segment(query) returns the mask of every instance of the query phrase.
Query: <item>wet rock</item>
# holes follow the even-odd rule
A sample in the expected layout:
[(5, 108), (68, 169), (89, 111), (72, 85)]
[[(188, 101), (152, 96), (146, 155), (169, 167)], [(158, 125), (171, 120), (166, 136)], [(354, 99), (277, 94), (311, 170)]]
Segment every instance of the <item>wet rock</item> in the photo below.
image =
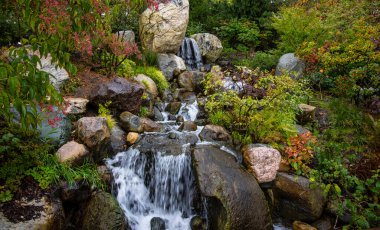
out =
[(184, 122), (184, 117), (181, 115), (177, 117), (176, 120), (177, 123), (181, 123)]
[(126, 148), (126, 140), (125, 136), (126, 134), (119, 126), (115, 125), (114, 126), (111, 130), (110, 141), (111, 139), (111, 145), (113, 152), (113, 153), (117, 154), (116, 153), (124, 151)]
[(66, 182), (61, 182), (60, 185), (60, 191), (61, 189), (60, 197), (62, 201), (67, 202), (77, 203), (85, 201), (91, 196), (91, 187), (86, 183), (82, 181), (81, 181), (70, 184)]
[(144, 135), (138, 143), (134, 147), (138, 149), (143, 153), (150, 153), (159, 151), (164, 154), (171, 155), (175, 155), (183, 153), (183, 145), (188, 144), (193, 145), (199, 140), (195, 134), (187, 133), (174, 133), (175, 136), (171, 136), (174, 134), (168, 134), (162, 133), (164, 134), (154, 134)]
[(142, 46), (147, 50), (158, 53), (177, 53), (184, 38), (189, 18), (189, 4), (188, 0), (183, 0), (179, 2), (174, 1), (166, 3), (160, 3), (157, 10), (153, 7), (149, 7), (140, 15), (139, 24), (139, 32), (141, 39)]
[(228, 133), (223, 127), (214, 125), (206, 125), (202, 130), (199, 135), (199, 136), (202, 141), (215, 141), (231, 143), (232, 142), (232, 138), (231, 137)]
[(294, 221), (292, 225), (293, 229), (294, 230), (318, 230), (314, 227), (309, 225), (309, 224), (301, 222), (302, 221)]
[(104, 165), (102, 165), (97, 167), (97, 171), (99, 174), (102, 180), (105, 184), (110, 186), (112, 182), (112, 172)]
[(145, 90), (153, 96), (153, 98), (156, 98), (158, 96), (158, 92), (156, 84), (151, 78), (143, 74), (138, 74), (135, 78), (134, 76), (134, 80), (138, 81), (144, 88)]
[(110, 136), (110, 132), (107, 123), (106, 119), (102, 117), (85, 117), (78, 120), (77, 125), (78, 138), (88, 147), (89, 147), (95, 161), (98, 162), (104, 159), (111, 151)]
[(99, 191), (94, 194), (91, 198), (88, 205), (84, 211), (83, 222), (82, 229), (89, 230), (124, 230), (125, 224), (124, 215), (115, 198), (110, 194), (103, 191)]
[(206, 62), (211, 63), (216, 61), (219, 57), (223, 49), (223, 47), (221, 41), (215, 35), (208, 33), (199, 33), (191, 36), (197, 43), (201, 51), (202, 56), (205, 58)]
[(135, 43), (135, 33), (131, 30), (126, 30), (124, 31), (120, 31), (116, 32), (116, 33), (120, 40), (124, 42)]
[(268, 182), (272, 181), (276, 178), (277, 170), (279, 169), (279, 165), (281, 160), (281, 155), (279, 151), (266, 145), (260, 144), (251, 144), (243, 147), (243, 156), (244, 162), (248, 167), (250, 172), (251, 171), (258, 181), (260, 183)]
[(207, 230), (207, 226), (204, 220), (199, 216), (195, 216), (191, 219), (190, 224), (191, 230)]
[(129, 132), (136, 132), (140, 133), (143, 132), (143, 128), (139, 117), (127, 111), (121, 113), (120, 116), (121, 125), (123, 129)]
[[(40, 199), (36, 199), (26, 202), (22, 202), (21, 206), (24, 208), (32, 208), (36, 210), (35, 217), (33, 219), (16, 223), (11, 222), (6, 218), (2, 212), (0, 212), (0, 229), (4, 230), (13, 229), (21, 229), (19, 230), (28, 229), (58, 230), (65, 229), (64, 223), (65, 217), (63, 208), (62, 203), (59, 199), (43, 197)], [(33, 207), (27, 207), (29, 206), (35, 206)]]
[(279, 197), (279, 202), (278, 207), (281, 215), (292, 220), (297, 220), (309, 222), (316, 221), (321, 217), (326, 200), (321, 189), (317, 188), (312, 189), (310, 186), (309, 179), (301, 176), (295, 176), (280, 172), (277, 175), (277, 177), (274, 183), (274, 191)]
[(186, 68), (184, 61), (179, 57), (173, 54), (158, 54), (158, 65), (160, 69), (163, 73), (168, 81), (172, 80), (174, 75), (174, 71), (181, 72), (187, 69)]
[(56, 154), (56, 155), (61, 163), (65, 162), (68, 163), (73, 164), (77, 164), (77, 165), (83, 162), (84, 158), (89, 155), (89, 152), (85, 146), (74, 141), (70, 141), (59, 148)]
[(165, 225), (165, 221), (161, 218), (157, 217), (153, 217), (150, 222), (151, 230), (164, 230), (166, 229)]
[(178, 78), (178, 82), (179, 86), (187, 90), (188, 91), (194, 91), (198, 92), (202, 91), (202, 80), (204, 79), (205, 73), (194, 71), (186, 71), (182, 73), (181, 73)]
[(267, 202), (263, 193), (258, 184), (253, 176), (244, 170), (242, 168), (232, 155), (224, 151), (217, 147), (201, 145), (195, 147), (192, 154), (193, 158), (193, 165), (201, 194), (207, 199), (207, 206), (209, 229), (222, 229), (241, 230), (254, 228), (258, 230), (265, 229), (272, 229), (272, 222)]
[(64, 98), (64, 100), (67, 105), (67, 106), (64, 111), (67, 114), (81, 114), (85, 112), (86, 110), (87, 103), (90, 101), (84, 98)]
[(172, 102), (168, 104), (165, 110), (169, 112), (170, 114), (175, 115), (178, 113), (181, 107), (181, 103), (179, 102)]
[(161, 110), (155, 106), (153, 111), (154, 113), (154, 120), (157, 121), (164, 121), (164, 117)]
[(91, 93), (90, 98), (90, 103), (95, 106), (98, 106), (98, 104), (104, 104), (109, 101), (113, 101), (109, 107), (111, 109), (115, 109), (120, 112), (124, 111), (128, 111), (134, 113), (139, 112), (141, 103), (141, 98), (145, 89), (139, 84), (129, 81), (124, 78), (115, 78), (110, 81), (104, 84), (104, 83), (97, 85)]
[(291, 78), (297, 79), (301, 78), (305, 69), (305, 65), (303, 61), (296, 57), (294, 53), (288, 53), (286, 54), (285, 54), (280, 58), (276, 68), (276, 74), (277, 76), (281, 75), (285, 73), (290, 73)]
[(126, 138), (127, 140), (128, 145), (132, 145), (139, 141), (140, 139), (140, 135), (138, 133), (134, 132), (129, 132)]
[(190, 121), (184, 121), (181, 126), (180, 126), (178, 130), (181, 131), (195, 131), (197, 130), (197, 126), (194, 122)]
[(141, 118), (140, 121), (142, 127), (144, 132), (159, 132), (163, 129), (162, 125), (155, 122), (147, 118)]
[(194, 92), (185, 92), (179, 95), (179, 100), (184, 103), (191, 104), (193, 104), (196, 100), (197, 102), (197, 98)]
[(171, 121), (175, 121), (176, 120), (176, 116), (172, 114), (169, 114), (168, 116), (168, 120)]

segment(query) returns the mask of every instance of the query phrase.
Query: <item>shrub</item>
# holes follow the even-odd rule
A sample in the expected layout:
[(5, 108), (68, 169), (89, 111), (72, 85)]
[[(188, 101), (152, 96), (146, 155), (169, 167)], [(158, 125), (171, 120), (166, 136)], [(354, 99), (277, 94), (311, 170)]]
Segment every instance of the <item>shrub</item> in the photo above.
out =
[(163, 93), (165, 89), (167, 89), (169, 88), (169, 84), (166, 78), (160, 70), (155, 67), (150, 67), (152, 66), (144, 67), (140, 66), (135, 69), (135, 75), (140, 74), (144, 74), (148, 76), (155, 82), (160, 93)]
[(241, 59), (241, 60), (234, 62), (237, 65), (246, 66), (254, 69), (259, 68), (263, 70), (267, 70), (270, 71), (274, 68), (276, 67), (279, 58), (277, 54), (275, 54), (272, 52), (265, 52), (259, 51), (257, 52), (256, 52), (254, 57), (252, 58)]
[(111, 113), (109, 109), (108, 108), (111, 104), (113, 102), (109, 101), (104, 104), (105, 105), (99, 104), (98, 115), (100, 117), (106, 118), (107, 123), (110, 130), (116, 125), (116, 122)]

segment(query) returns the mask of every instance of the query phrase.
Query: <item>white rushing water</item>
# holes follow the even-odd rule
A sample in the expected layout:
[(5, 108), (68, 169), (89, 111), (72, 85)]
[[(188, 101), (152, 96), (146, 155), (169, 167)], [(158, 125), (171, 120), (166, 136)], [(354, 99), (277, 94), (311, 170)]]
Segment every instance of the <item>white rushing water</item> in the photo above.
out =
[(173, 230), (183, 230), (190, 229), (190, 222), (191, 218), (194, 214), (192, 211), (192, 204), (194, 189), (194, 180), (191, 169), (191, 160), (190, 155), (184, 153), (177, 155), (164, 155), (158, 152), (150, 159), (145, 155), (140, 153), (138, 150), (130, 148), (128, 151), (117, 154), (114, 158), (107, 161), (107, 165), (112, 171), (114, 178), (114, 182), (116, 197), (128, 220), (129, 225), (135, 230), (143, 230), (150, 229), (150, 222), (153, 217), (161, 217), (166, 223), (166, 229)]

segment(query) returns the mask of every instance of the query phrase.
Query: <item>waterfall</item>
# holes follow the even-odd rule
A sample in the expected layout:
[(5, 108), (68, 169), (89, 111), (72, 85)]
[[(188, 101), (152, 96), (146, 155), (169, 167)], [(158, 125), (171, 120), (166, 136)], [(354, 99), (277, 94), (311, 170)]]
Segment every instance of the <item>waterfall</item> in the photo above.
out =
[(178, 155), (165, 155), (159, 152), (155, 153), (151, 157), (145, 154), (141, 154), (139, 150), (131, 148), (128, 151), (117, 154), (114, 158), (107, 161), (107, 165), (112, 171), (114, 178), (114, 188), (116, 197), (128, 220), (129, 224), (133, 230), (143, 230), (150, 229), (150, 222), (153, 217), (159, 217), (165, 221), (166, 229), (173, 230), (190, 229), (190, 220), (194, 214), (192, 210), (192, 204), (194, 192), (194, 179), (191, 168), (191, 156), (185, 151)]
[(198, 70), (203, 66), (201, 53), (198, 45), (194, 39), (190, 38), (185, 38), (182, 42), (177, 56), (181, 57), (185, 62), (185, 63), (190, 70)]

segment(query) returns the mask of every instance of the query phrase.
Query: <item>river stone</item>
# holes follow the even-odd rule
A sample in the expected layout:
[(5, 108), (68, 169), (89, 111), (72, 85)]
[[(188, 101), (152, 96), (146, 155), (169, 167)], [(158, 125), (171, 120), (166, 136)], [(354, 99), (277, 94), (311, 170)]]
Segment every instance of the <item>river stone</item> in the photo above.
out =
[(206, 125), (202, 130), (199, 135), (200, 139), (203, 141), (214, 141), (231, 143), (232, 142), (232, 138), (231, 137), (226, 130), (226, 129), (220, 126), (214, 125)]
[(258, 144), (251, 144), (243, 147), (243, 158), (244, 162), (248, 167), (249, 169), (257, 179), (259, 183), (269, 182), (274, 180), (281, 161), (281, 155), (279, 151), (266, 145)]
[(158, 95), (158, 92), (156, 84), (151, 78), (143, 74), (138, 74), (138, 75), (134, 77), (134, 80), (139, 82), (145, 89), (148, 93), (150, 93), (155, 99)]
[(134, 113), (139, 112), (141, 104), (142, 99), (141, 99), (144, 92), (144, 88), (140, 84), (129, 81), (124, 78), (117, 77), (113, 79), (106, 83), (102, 83), (96, 86), (91, 93), (90, 98), (90, 103), (93, 105), (98, 106), (98, 104), (104, 104), (109, 101), (113, 101), (109, 107), (111, 109), (115, 109), (120, 112), (124, 111), (128, 111)]
[(176, 1), (169, 1), (165, 3), (160, 3), (157, 9), (150, 7), (141, 14), (139, 20), (139, 34), (143, 48), (150, 51), (158, 53), (177, 53), (184, 38), (189, 18), (189, 4), (188, 0), (182, 0), (176, 4)]
[(67, 106), (65, 107), (64, 112), (66, 114), (74, 114), (72, 115), (80, 114), (84, 113), (86, 110), (87, 103), (90, 101), (84, 98), (64, 98), (64, 102), (65, 102)]
[(316, 230), (318, 229), (314, 227), (309, 225), (309, 224), (299, 221), (294, 221), (292, 225), (293, 229), (294, 230)]
[(91, 198), (88, 205), (84, 211), (83, 222), (82, 229), (89, 230), (124, 230), (125, 226), (125, 221), (123, 212), (119, 206), (115, 198), (110, 194), (103, 191), (99, 191), (94, 194)]
[(114, 125), (114, 126), (111, 130), (110, 136), (111, 144), (112, 149), (114, 154), (124, 151), (126, 148), (126, 137), (125, 139), (126, 134), (118, 125)]
[(165, 109), (166, 111), (173, 115), (176, 115), (179, 111), (181, 107), (181, 103), (179, 102), (172, 102), (168, 104)]
[(138, 143), (134, 147), (138, 149), (143, 153), (154, 153), (158, 151), (164, 154), (169, 155), (177, 155), (183, 153), (183, 145), (187, 144), (194, 145), (198, 140), (197, 135), (190, 133), (175, 133), (174, 132), (175, 136), (171, 136), (171, 134), (164, 133), (154, 134), (144, 135)]
[(116, 32), (116, 34), (120, 39), (120, 40), (124, 42), (135, 43), (135, 33), (131, 30), (128, 30), (124, 31), (120, 31)]
[(194, 169), (201, 194), (208, 200), (207, 211), (209, 218), (209, 229), (251, 230), (253, 227), (258, 230), (265, 229), (272, 229), (272, 224), (271, 217), (265, 196), (255, 178), (249, 173), (244, 170), (232, 155), (215, 146), (201, 145), (194, 148), (192, 155)]
[(133, 132), (129, 132), (126, 138), (127, 139), (127, 143), (128, 145), (132, 145), (139, 141), (140, 140), (140, 136), (139, 133)]
[(195, 91), (199, 92), (202, 91), (202, 81), (204, 78), (205, 74), (201, 72), (195, 71), (186, 71), (182, 73), (181, 73), (178, 78), (178, 82), (179, 86), (187, 90), (188, 91)]
[(279, 198), (278, 207), (281, 215), (291, 220), (298, 220), (308, 222), (316, 221), (321, 217), (326, 200), (321, 189), (317, 188), (311, 189), (309, 179), (301, 176), (296, 176), (281, 172), (279, 172), (275, 181), (273, 189), (276, 194)]
[(37, 211), (34, 219), (23, 221), (16, 223), (10, 222), (4, 215), (0, 210), (0, 230), (8, 230), (12, 229), (19, 230), (29, 229), (48, 230), (61, 230), (65, 229), (65, 215), (61, 200), (59, 199), (44, 197), (38, 199), (34, 199), (30, 201), (24, 201), (27, 199), (22, 199), (25, 200), (19, 204), (26, 209), (34, 207), (26, 207), (31, 206), (42, 207), (41, 211)]
[(158, 217), (153, 217), (150, 222), (151, 230), (165, 230), (166, 228), (165, 226), (165, 222), (162, 218)]
[(222, 43), (221, 42), (218, 38), (218, 37), (212, 34), (208, 33), (199, 33), (191, 36), (197, 43), (200, 49), (202, 56), (205, 58), (206, 62), (211, 63), (216, 61), (219, 57), (223, 49)]
[(163, 128), (163, 126), (162, 125), (155, 122), (148, 118), (141, 118), (140, 121), (142, 127), (144, 132), (158, 132), (162, 130)]
[(181, 131), (188, 131), (188, 132), (192, 131), (196, 131), (197, 129), (197, 125), (192, 121), (184, 121), (181, 125), (178, 130)]
[(173, 54), (166, 54), (162, 53), (157, 55), (158, 60), (157, 58), (159, 68), (163, 73), (168, 81), (172, 80), (174, 75), (173, 73), (177, 68), (177, 71), (181, 72), (187, 69), (186, 68), (184, 61), (179, 57)]
[(111, 152), (110, 135), (110, 131), (106, 119), (102, 117), (84, 117), (79, 119), (77, 123), (77, 127), (78, 137), (87, 147), (89, 147), (95, 161), (98, 162), (104, 159)]
[(74, 141), (70, 141), (59, 148), (56, 154), (56, 155), (61, 163), (66, 162), (70, 163), (71, 164), (79, 164), (83, 161), (85, 157), (89, 155), (89, 152), (85, 146)]
[(290, 73), (291, 78), (297, 79), (301, 78), (305, 69), (305, 63), (297, 57), (296, 57), (294, 53), (287, 53), (280, 57), (279, 61), (276, 68), (276, 75), (279, 76), (285, 73)]
[(123, 129), (129, 132), (136, 132), (140, 133), (143, 132), (143, 128), (139, 117), (127, 111), (121, 113), (120, 116), (121, 125)]

